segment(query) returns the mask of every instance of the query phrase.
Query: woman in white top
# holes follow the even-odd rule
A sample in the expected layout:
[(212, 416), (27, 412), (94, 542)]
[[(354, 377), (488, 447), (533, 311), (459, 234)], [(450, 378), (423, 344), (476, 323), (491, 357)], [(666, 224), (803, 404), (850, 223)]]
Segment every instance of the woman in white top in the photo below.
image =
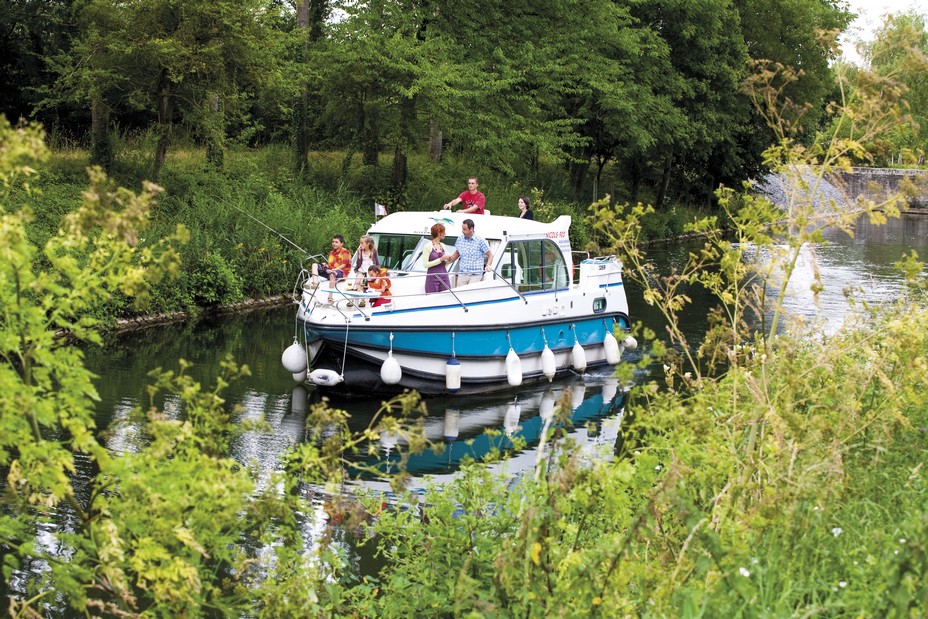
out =
[(352, 286), (353, 290), (360, 290), (367, 276), (368, 270), (371, 266), (381, 267), (373, 237), (365, 234), (361, 237), (359, 246), (354, 255), (352, 262), (352, 267), (354, 279)]

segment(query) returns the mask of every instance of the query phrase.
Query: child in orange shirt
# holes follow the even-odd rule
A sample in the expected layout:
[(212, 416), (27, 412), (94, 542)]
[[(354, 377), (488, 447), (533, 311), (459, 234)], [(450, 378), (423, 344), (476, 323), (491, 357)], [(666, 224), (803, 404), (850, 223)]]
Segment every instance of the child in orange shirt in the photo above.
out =
[(381, 295), (371, 302), (371, 307), (376, 307), (390, 302), (391, 292), (390, 293), (391, 282), (387, 275), (387, 269), (383, 269), (371, 264), (368, 270), (368, 277), (367, 281), (368, 289), (372, 291), (378, 291)]

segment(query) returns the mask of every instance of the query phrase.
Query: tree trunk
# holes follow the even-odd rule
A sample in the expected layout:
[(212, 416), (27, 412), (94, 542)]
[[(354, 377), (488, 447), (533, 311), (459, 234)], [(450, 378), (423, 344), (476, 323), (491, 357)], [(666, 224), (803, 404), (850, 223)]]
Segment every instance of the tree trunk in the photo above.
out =
[(369, 113), (363, 101), (360, 106), (362, 141), (362, 161), (364, 165), (375, 166), (379, 165), (379, 153), (381, 148), (380, 137), (380, 130), (379, 117), (376, 111)]
[(397, 145), (394, 152), (394, 157), (391, 178), (391, 186), (395, 189), (401, 189), (405, 187), (407, 183), (408, 173), (407, 155), (401, 147)]
[(443, 139), (443, 133), (440, 124), (433, 118), (430, 122), (429, 153), (429, 160), (434, 163), (439, 163), (442, 157)]
[[(294, 163), (293, 168), (295, 173), (301, 176), (306, 174), (308, 161), (309, 141), (308, 111), (309, 105), (309, 86), (305, 81), (301, 88), (300, 98), (294, 107), (293, 116), (294, 150)], [(305, 31), (309, 29), (310, 0), (300, 0), (297, 7), (297, 27)], [(309, 47), (309, 36), (304, 40), (303, 53), (303, 62), (307, 62)]]
[(597, 157), (597, 171), (594, 179), (594, 183), (592, 199), (595, 203), (599, 198), (599, 190), (601, 183), (601, 178), (606, 164), (608, 163), (609, 159)]
[(173, 119), (173, 100), (171, 94), (170, 86), (163, 85), (159, 95), (158, 108), (158, 128), (159, 138), (157, 143), (152, 175), (152, 180), (157, 181), (160, 177), (160, 173), (164, 165), (167, 151), (171, 138)]
[(665, 160), (663, 175), (659, 191), (655, 200), (655, 209), (661, 208), (666, 198), (670, 183), (673, 159), (673, 155), (671, 153)]
[(212, 94), (210, 97), (210, 113), (207, 127), (206, 160), (209, 165), (218, 170), (222, 170), (224, 163), (224, 147), (223, 143), (224, 123), (220, 109), (220, 98), (218, 94)]
[(571, 161), (569, 164), (569, 172), (571, 185), (578, 196), (582, 194), (590, 164), (588, 159), (583, 161)]
[(408, 154), (412, 141), (412, 126), (415, 119), (416, 109), (416, 101), (414, 97), (403, 99), (400, 117), (400, 138), (396, 146), (391, 180), (392, 188), (400, 192), (406, 187), (408, 176)]
[(90, 164), (99, 166), (108, 173), (112, 171), (114, 160), (114, 156), (110, 134), (110, 109), (101, 96), (97, 95), (93, 99), (91, 106), (91, 137)]

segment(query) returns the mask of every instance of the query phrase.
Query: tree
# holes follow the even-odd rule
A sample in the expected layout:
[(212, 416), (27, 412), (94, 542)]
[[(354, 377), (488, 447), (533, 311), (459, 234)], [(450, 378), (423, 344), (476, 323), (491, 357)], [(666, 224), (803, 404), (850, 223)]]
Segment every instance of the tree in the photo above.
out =
[[(10, 119), (29, 118), (33, 116), (42, 91), (53, 78), (47, 72), (44, 60), (46, 56), (68, 52), (71, 38), (76, 30), (73, 0), (4, 0), (0, 5), (0, 113)], [(69, 116), (66, 109), (48, 110), (47, 119), (58, 130), (69, 130), (78, 119)]]
[(881, 76), (891, 77), (905, 86), (904, 99), (913, 122), (898, 125), (885, 138), (886, 147), (882, 149), (882, 159), (896, 160), (910, 164), (924, 161), (924, 156), (928, 148), (928, 32), (925, 15), (912, 11), (887, 16), (869, 49), (867, 54), (872, 69)]
[(235, 112), (243, 100), (264, 82), (277, 79), (274, 29), (262, 27), (262, 19), (274, 17), (261, 0), (205, 2), (179, 2), (175, 0), (145, 0), (128, 4), (104, 0), (91, 0), (80, 12), (81, 30), (72, 54), (56, 56), (53, 66), (59, 77), (56, 87), (62, 100), (94, 102), (102, 98), (102, 104), (115, 109), (129, 108), (148, 111), (157, 118), (158, 136), (152, 176), (157, 179), (164, 164), (175, 123), (182, 122), (193, 128), (210, 146), (214, 163), (225, 139), (226, 115)]

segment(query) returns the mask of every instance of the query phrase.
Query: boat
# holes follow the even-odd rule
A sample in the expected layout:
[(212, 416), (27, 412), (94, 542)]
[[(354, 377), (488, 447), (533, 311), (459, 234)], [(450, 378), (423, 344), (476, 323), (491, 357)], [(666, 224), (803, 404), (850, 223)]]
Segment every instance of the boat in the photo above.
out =
[[(373, 224), (368, 232), (375, 240), (380, 260), (393, 284), (389, 303), (371, 308), (370, 293), (349, 290), (349, 283), (341, 281), (331, 290), (327, 281), (315, 282), (308, 269), (302, 268), (293, 291), (297, 307), (294, 343), (283, 352), (282, 362), (296, 379), (347, 395), (395, 394), (411, 388), (424, 395), (489, 393), (570, 373), (582, 374), (588, 369), (620, 362), (621, 353), (638, 345), (628, 333), (630, 324), (621, 261), (615, 256), (595, 256), (572, 251), (569, 234), (571, 217), (561, 216), (551, 223), (494, 215), (473, 215), (439, 211), (391, 213)], [(480, 281), (437, 293), (425, 294), (426, 271), (420, 259), (431, 243), (430, 228), (437, 222), (446, 226), (446, 250), (453, 254), (455, 238), (467, 218), (474, 222), (475, 234), (487, 240), (492, 256), (491, 268)], [(453, 281), (459, 265), (456, 261), (447, 267)]]

